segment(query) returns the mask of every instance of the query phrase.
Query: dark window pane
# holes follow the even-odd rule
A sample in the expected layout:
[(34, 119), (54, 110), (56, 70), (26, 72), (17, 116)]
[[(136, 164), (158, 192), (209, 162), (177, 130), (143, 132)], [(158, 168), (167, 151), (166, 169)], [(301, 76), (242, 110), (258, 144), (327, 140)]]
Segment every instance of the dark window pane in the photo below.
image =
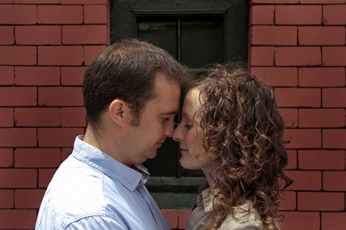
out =
[(181, 17), (181, 50), (182, 62), (189, 65), (192, 68), (200, 68), (208, 64), (223, 61), (223, 51), (224, 45), (223, 36), (224, 36), (221, 16), (193, 16), (189, 17)]
[(170, 53), (173, 57), (177, 59), (177, 34), (176, 30), (177, 26), (175, 17), (150, 17), (137, 17), (137, 27), (138, 38), (141, 40), (146, 41), (164, 49), (165, 50)]
[(152, 176), (157, 176), (176, 177), (177, 175), (177, 165), (178, 167), (177, 151), (179, 151), (178, 144), (170, 138), (166, 138), (166, 140), (162, 147), (157, 150), (158, 151), (157, 156), (153, 159), (149, 159), (143, 163), (144, 166), (148, 168), (151, 175)]

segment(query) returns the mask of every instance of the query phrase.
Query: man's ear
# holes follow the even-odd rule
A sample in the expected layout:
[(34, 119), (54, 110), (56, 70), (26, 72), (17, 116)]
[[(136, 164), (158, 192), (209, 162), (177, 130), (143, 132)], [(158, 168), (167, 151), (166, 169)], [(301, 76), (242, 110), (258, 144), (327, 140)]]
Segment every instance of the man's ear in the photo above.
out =
[(126, 102), (122, 100), (118, 99), (117, 99), (113, 101), (112, 102), (109, 107), (109, 114), (112, 120), (119, 126), (124, 127), (128, 122), (129, 117), (129, 113), (131, 113), (131, 111)]

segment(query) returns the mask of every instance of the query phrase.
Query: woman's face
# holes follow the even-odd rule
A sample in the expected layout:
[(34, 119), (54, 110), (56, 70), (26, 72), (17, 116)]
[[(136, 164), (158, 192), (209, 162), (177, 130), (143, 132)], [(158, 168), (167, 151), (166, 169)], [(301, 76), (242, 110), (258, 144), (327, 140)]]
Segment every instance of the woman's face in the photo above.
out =
[(201, 116), (201, 112), (200, 110), (201, 106), (199, 98), (199, 90), (196, 88), (192, 88), (188, 93), (185, 98), (182, 113), (182, 119), (180, 124), (174, 131), (173, 135), (173, 139), (180, 142), (180, 146), (181, 154), (180, 163), (184, 168), (189, 169), (195, 170), (200, 169), (206, 169), (210, 168), (212, 162), (212, 158), (206, 154), (206, 152), (202, 145), (202, 137), (205, 133), (200, 126)]

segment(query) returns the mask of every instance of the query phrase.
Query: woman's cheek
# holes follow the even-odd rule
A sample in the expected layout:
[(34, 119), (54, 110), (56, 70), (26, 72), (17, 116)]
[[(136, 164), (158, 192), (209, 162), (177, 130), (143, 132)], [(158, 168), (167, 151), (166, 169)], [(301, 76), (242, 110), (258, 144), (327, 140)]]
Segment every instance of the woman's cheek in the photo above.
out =
[[(192, 145), (196, 143), (197, 135), (197, 129), (195, 128), (193, 128), (189, 130), (186, 136), (186, 140), (187, 144), (188, 145)], [(193, 146), (189, 146), (191, 147)]]

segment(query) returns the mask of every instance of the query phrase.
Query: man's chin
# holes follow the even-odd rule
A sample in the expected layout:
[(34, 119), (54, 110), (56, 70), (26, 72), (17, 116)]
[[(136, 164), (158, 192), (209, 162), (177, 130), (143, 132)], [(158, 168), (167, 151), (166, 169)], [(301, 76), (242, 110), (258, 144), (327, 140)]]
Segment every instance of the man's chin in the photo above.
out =
[(156, 157), (157, 155), (157, 149), (153, 150), (147, 154), (147, 159), (152, 159)]

